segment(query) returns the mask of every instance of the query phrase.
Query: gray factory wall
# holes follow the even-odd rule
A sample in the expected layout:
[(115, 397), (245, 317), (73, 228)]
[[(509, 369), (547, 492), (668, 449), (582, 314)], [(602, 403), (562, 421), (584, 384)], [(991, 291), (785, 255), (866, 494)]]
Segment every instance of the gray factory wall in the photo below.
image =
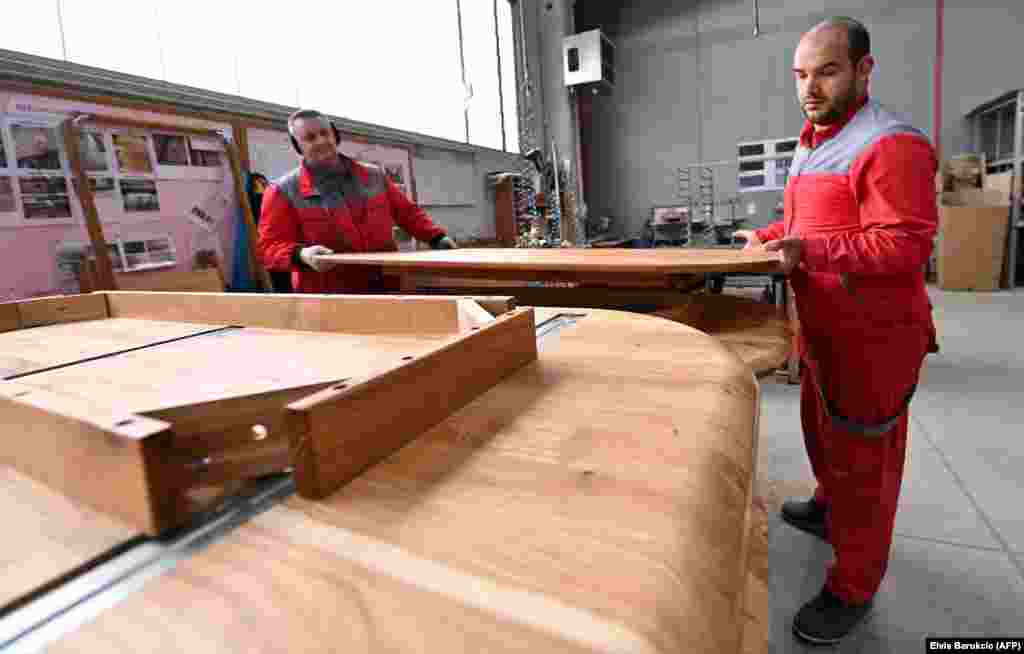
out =
[[(886, 0), (846, 0), (842, 2), (777, 0), (760, 0), (760, 36), (754, 38), (752, 1), (690, 2), (636, 3), (631, 7), (609, 8), (607, 3), (588, 2), (579, 8), (576, 30), (602, 27), (617, 47), (617, 83), (610, 95), (592, 98), (593, 122), (582, 137), (590, 142), (592, 179), (586, 199), (591, 211), (614, 216), (629, 236), (638, 236), (652, 206), (675, 203), (675, 168), (689, 163), (735, 158), (737, 142), (796, 136), (803, 122), (790, 69), (797, 40), (807, 28), (829, 15), (850, 15), (864, 21), (871, 32), (877, 65), (871, 92), (889, 107), (909, 114), (917, 126), (931, 134), (936, 11), (932, 0), (919, 0), (910, 8), (892, 8)], [(983, 10), (973, 10), (974, 35), (946, 36), (959, 52), (986, 40), (986, 25), (1006, 20), (1005, 15), (985, 18)], [(753, 193), (758, 210), (753, 224), (767, 223), (780, 193)], [(991, 96), (993, 80), (974, 79), (977, 96)], [(967, 0), (946, 19), (947, 32), (967, 11)], [(947, 80), (954, 75), (970, 77), (969, 71), (960, 64), (947, 68)], [(725, 195), (735, 190), (735, 179), (727, 189), (720, 175), (717, 181)], [(1017, 21), (1002, 28), (1010, 42)], [(946, 82), (946, 96), (958, 92), (956, 83)], [(982, 71), (980, 55), (969, 59)], [(1008, 56), (1004, 68), (1013, 65)]]
[(481, 149), (471, 153), (459, 153), (422, 147), (417, 148), (413, 163), (417, 181), (420, 203), (435, 222), (445, 227), (456, 241), (468, 239), (495, 239), (495, 214), (494, 191), (488, 187), (486, 176), (490, 172), (515, 171), (521, 168), (521, 157), (517, 154)]
[(962, 116), (977, 106), (1008, 91), (1024, 88), (1024, 68), (1021, 64), (1024, 47), (1020, 40), (1020, 31), (1024, 21), (1024, 3), (1019, 0), (989, 0), (979, 3), (968, 0), (945, 0), (944, 36), (945, 45), (943, 86), (943, 149), (946, 156), (970, 149), (971, 145)]

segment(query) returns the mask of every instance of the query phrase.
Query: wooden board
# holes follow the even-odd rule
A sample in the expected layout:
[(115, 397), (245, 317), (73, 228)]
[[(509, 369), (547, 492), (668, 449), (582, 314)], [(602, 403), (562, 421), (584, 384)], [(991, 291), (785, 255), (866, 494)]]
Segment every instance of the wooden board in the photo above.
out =
[(24, 385), (90, 400), (125, 414), (144, 413), (167, 408), (264, 393), (280, 389), (332, 382), (355, 377), (371, 377), (400, 363), (403, 356), (418, 356), (447, 340), (445, 336), (388, 335), (384, 336), (278, 330), (244, 327), (194, 337), (29, 376), (18, 380)]
[(326, 647), (345, 652), (739, 652), (744, 601), (747, 521), (753, 482), (758, 387), (750, 371), (714, 339), (691, 328), (654, 317), (593, 310), (575, 325), (545, 337), (543, 355), (320, 503), (295, 497), (264, 513), (176, 567), (57, 643), (50, 651), (158, 652), (317, 651)]
[(12, 603), (132, 538), (137, 532), (124, 523), (75, 502), (5, 465), (0, 465), (0, 512), (6, 526), (4, 539), (0, 547), (0, 610)]
[(19, 301), (14, 303), (20, 315), (20, 328), (36, 327), (44, 325), (102, 319), (107, 318), (109, 314), (105, 296), (101, 294), (86, 294), (80, 295), (46, 297)]
[(458, 306), (452, 299), (427, 297), (294, 294), (266, 294), (113, 292), (101, 294), (107, 298), (111, 317), (136, 318), (187, 322), (214, 323), (306, 331), (376, 334), (406, 333), (423, 334), (439, 333), (453, 334), (459, 331)]
[(296, 467), (296, 485), (303, 496), (316, 499), (323, 498), (448, 416), (522, 366), (536, 359), (538, 355), (532, 309), (519, 309), (495, 318), (486, 330), (474, 325), (467, 334), (423, 356), (407, 355), (405, 363), (382, 374), (354, 376), (346, 382), (289, 405), (295, 425), (292, 449)]
[(5, 333), (0, 340), (0, 378), (5, 378), (59, 365), (193, 335), (222, 327), (214, 324), (193, 324), (135, 319), (107, 319), (82, 322), (47, 325)]
[(786, 316), (774, 305), (746, 298), (730, 295), (701, 294), (688, 297), (686, 302), (670, 308), (657, 311), (655, 315), (688, 325), (714, 336), (723, 344), (735, 353), (758, 375), (767, 374), (785, 366), (792, 349), (792, 335)]
[[(0, 382), (0, 424), (18, 425), (33, 438), (14, 441), (0, 455), (0, 460), (82, 503), (119, 518), (152, 536), (178, 525), (192, 514), (191, 492), (198, 486), (216, 486), (294, 467), (303, 493), (327, 494), (537, 355), (530, 310), (511, 310), (507, 299), (484, 300), (497, 316), (469, 298), (238, 297), (199, 293), (119, 293), (80, 296), (74, 302), (99, 301), (119, 317), (17, 330), (0, 336), (0, 352), (44, 351), (51, 342), (50, 361), (22, 361), (23, 375)], [(236, 318), (243, 324), (273, 323), (327, 329), (312, 331), (231, 325), (196, 331), (207, 324), (156, 322), (143, 318), (178, 314), (195, 321), (202, 315)], [(348, 433), (375, 424), (364, 448), (341, 447), (323, 434), (323, 424), (344, 424)], [(309, 398), (296, 423), (287, 420), (286, 406)], [(177, 338), (153, 342), (157, 332)], [(315, 447), (306, 449), (305, 435), (313, 435)], [(125, 340), (143, 345), (125, 349)], [(27, 315), (18, 303), (19, 321)]]
[[(221, 272), (215, 267), (190, 271), (162, 270), (139, 272), (114, 272), (114, 278), (118, 289), (126, 291), (210, 292), (224, 292), (225, 284)], [(84, 266), (79, 276), (79, 286), (83, 293), (96, 290), (92, 276), (88, 274)]]
[(381, 266), (388, 270), (423, 271), (464, 275), (476, 271), (491, 273), (502, 271), (518, 273), (563, 272), (603, 274), (657, 275), (702, 274), (730, 272), (743, 272), (768, 274), (778, 272), (778, 258), (770, 253), (728, 249), (694, 249), (684, 248), (632, 249), (554, 248), (550, 249), (514, 248), (457, 249), (459, 250), (324, 255), (325, 259), (345, 264)]

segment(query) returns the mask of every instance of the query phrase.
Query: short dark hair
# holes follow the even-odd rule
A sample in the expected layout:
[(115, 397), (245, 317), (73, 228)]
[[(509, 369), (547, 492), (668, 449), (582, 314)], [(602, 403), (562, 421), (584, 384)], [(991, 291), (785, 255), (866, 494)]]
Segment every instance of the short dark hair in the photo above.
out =
[(870, 36), (866, 27), (859, 21), (853, 18), (844, 16), (838, 16), (826, 20), (821, 24), (845, 29), (848, 42), (849, 55), (853, 65), (857, 65), (865, 55), (870, 54)]
[(287, 127), (290, 135), (294, 136), (294, 122), (300, 119), (310, 119), (317, 118), (325, 123), (329, 122), (328, 118), (323, 114), (317, 110), (313, 109), (300, 109), (290, 114), (287, 120)]

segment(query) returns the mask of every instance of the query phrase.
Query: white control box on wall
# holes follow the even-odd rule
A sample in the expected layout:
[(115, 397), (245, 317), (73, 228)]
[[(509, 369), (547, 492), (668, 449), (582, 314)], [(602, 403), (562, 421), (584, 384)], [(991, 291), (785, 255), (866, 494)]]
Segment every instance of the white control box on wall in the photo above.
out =
[(614, 47), (609, 39), (599, 29), (595, 29), (564, 37), (563, 42), (563, 73), (565, 86), (573, 86), (598, 83), (613, 87), (615, 80), (614, 69)]
[(753, 191), (784, 190), (787, 181), (789, 169), (798, 143), (798, 138), (786, 138), (753, 142), (739, 143), (737, 147), (738, 155), (738, 188), (740, 193)]

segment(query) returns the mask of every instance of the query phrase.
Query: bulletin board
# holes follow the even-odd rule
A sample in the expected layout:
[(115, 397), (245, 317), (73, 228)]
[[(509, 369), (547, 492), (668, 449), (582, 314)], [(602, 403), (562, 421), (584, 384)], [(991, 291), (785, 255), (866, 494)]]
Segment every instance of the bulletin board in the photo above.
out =
[(90, 186), (114, 270), (127, 273), (153, 269), (192, 270), (200, 256), (205, 262), (215, 256), (226, 276), (230, 276), (232, 261), (226, 255), (235, 232), (236, 208), (232, 179), (221, 141), (175, 133), (175, 128), (209, 129), (220, 126), (182, 118), (49, 96), (0, 92), (0, 246), (9, 255), (5, 262), (20, 272), (0, 288), (0, 296), (5, 299), (78, 292), (77, 275), (82, 259), (93, 252), (80, 201), (74, 189), (70, 167), (58, 125), (74, 112), (168, 125), (166, 129), (133, 129), (84, 125), (78, 141), (83, 167)]

